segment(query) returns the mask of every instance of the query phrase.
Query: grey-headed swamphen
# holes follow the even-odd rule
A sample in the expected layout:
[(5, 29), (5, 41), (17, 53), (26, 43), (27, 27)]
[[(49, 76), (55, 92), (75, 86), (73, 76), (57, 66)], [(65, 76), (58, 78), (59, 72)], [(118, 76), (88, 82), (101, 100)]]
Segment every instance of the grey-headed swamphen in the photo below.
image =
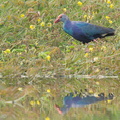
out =
[(55, 23), (57, 23), (61, 21), (63, 22), (63, 30), (77, 40), (82, 42), (83, 44), (88, 43), (95, 40), (95, 39), (99, 38), (103, 38), (107, 36), (113, 36), (115, 34), (115, 30), (111, 28), (108, 28), (99, 26), (85, 22), (77, 21), (70, 21), (68, 17), (64, 14), (60, 14), (56, 19), (54, 22)]

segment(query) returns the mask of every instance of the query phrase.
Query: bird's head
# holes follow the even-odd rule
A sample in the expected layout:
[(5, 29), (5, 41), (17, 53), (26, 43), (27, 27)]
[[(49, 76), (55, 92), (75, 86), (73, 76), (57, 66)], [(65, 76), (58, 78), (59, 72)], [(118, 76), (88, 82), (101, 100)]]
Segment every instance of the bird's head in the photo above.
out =
[(56, 19), (54, 22), (55, 23), (57, 23), (61, 21), (64, 22), (69, 19), (65, 14), (60, 14)]

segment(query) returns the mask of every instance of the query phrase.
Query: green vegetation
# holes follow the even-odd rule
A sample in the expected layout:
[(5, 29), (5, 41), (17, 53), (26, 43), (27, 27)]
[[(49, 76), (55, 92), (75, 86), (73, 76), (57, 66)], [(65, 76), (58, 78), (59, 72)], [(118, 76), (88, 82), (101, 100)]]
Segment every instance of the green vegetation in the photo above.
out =
[[(87, 78), (78, 79), (77, 75), (82, 75), (97, 76), (101, 75), (106, 76), (120, 76), (120, 10), (119, 8), (120, 4), (120, 0), (80, 0), (82, 1), (76, 0), (18, 0), (0, 0), (0, 76), (2, 85), (0, 95), (4, 95), (3, 96), (2, 100), (13, 100), (18, 99), (14, 96), (24, 96), (25, 93), (29, 97), (22, 98), (27, 109), (29, 103), (34, 104), (33, 99), (40, 101), (41, 106), (35, 108), (31, 107), (29, 109), (35, 112), (34, 114), (28, 113), (32, 117), (36, 120), (41, 116), (40, 120), (44, 119), (48, 120), (47, 116), (51, 118), (51, 120), (58, 119), (62, 120), (63, 119), (60, 115), (55, 115), (55, 111), (53, 107), (54, 102), (61, 100), (59, 103), (62, 104), (62, 100), (59, 96), (65, 96), (67, 90), (67, 93), (82, 88), (86, 88), (91, 89), (95, 92), (107, 92), (105, 93), (114, 92), (117, 96), (120, 90), (118, 86), (120, 83), (114, 79), (99, 81), (98, 79), (85, 79)], [(108, 37), (98, 41), (97, 43), (93, 42), (86, 45), (84, 45), (78, 41), (74, 40), (71, 36), (67, 35), (62, 29), (62, 23), (55, 24), (53, 23), (56, 17), (62, 13), (66, 13), (69, 17), (72, 20), (89, 22), (98, 25), (102, 26), (109, 27), (116, 29), (116, 36)], [(91, 111), (88, 107), (89, 114), (84, 116), (82, 115), (87, 111), (78, 109), (74, 111), (70, 110), (70, 114), (66, 115), (66, 120), (76, 120), (80, 119), (87, 120), (93, 120), (100, 119), (109, 120), (110, 116), (109, 115), (104, 118), (105, 112), (104, 114), (97, 112), (91, 114)], [(119, 120), (120, 118), (119, 106), (114, 106), (113, 110), (112, 105), (108, 105), (110, 114), (114, 116), (115, 120)], [(1, 104), (3, 110), (0, 114), (3, 114), (10, 106), (3, 105), (4, 103)], [(73, 75), (77, 77), (72, 79), (63, 78), (65, 75)], [(22, 113), (21, 108), (17, 108), (14, 112), (18, 111), (20, 112), (19, 116), (15, 116), (20, 117)], [(103, 109), (99, 111), (104, 111), (106, 107), (103, 102), (102, 107), (96, 109)], [(23, 90), (21, 94), (19, 94), (20, 91), (15, 92), (19, 88)], [(2, 89), (4, 85), (7, 86), (6, 91)], [(119, 98), (115, 101), (120, 105)], [(9, 96), (5, 94), (11, 94), (11, 91), (13, 96)], [(58, 78), (63, 76), (62, 80)], [(23, 117), (27, 119), (27, 115)], [(86, 54), (86, 49), (89, 51)], [(30, 86), (27, 84), (33, 84)], [(53, 103), (53, 97), (55, 100)], [(11, 116), (11, 119), (15, 117)], [(14, 87), (15, 86), (19, 87), (18, 88)], [(39, 110), (41, 111), (39, 114)], [(75, 116), (80, 115), (77, 117)]]

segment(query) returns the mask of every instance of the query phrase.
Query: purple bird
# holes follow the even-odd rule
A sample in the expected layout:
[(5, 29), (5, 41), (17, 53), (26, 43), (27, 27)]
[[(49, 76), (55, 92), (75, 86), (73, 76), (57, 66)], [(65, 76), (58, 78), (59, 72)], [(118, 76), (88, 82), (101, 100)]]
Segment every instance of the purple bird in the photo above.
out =
[(60, 14), (56, 19), (54, 22), (55, 23), (57, 23), (61, 21), (63, 22), (63, 30), (77, 40), (82, 42), (83, 44), (88, 43), (95, 40), (95, 39), (99, 38), (103, 38), (107, 36), (113, 36), (115, 34), (115, 30), (111, 28), (109, 28), (103, 27), (88, 23), (79, 21), (70, 21), (68, 17), (64, 14)]
[(89, 95), (89, 94), (85, 96), (85, 93), (83, 97), (82, 92), (79, 96), (79, 94), (75, 96), (73, 95), (75, 94), (71, 93), (70, 94), (64, 97), (63, 102), (63, 107), (59, 107), (58, 105), (55, 105), (55, 107), (59, 114), (63, 114), (67, 113), (70, 109), (70, 108), (74, 108), (83, 107), (87, 105), (93, 104), (100, 101), (108, 100), (112, 100), (114, 97), (115, 96), (111, 93), (110, 92), (107, 98), (106, 96), (105, 98), (104, 93), (101, 93), (96, 96), (94, 95)]

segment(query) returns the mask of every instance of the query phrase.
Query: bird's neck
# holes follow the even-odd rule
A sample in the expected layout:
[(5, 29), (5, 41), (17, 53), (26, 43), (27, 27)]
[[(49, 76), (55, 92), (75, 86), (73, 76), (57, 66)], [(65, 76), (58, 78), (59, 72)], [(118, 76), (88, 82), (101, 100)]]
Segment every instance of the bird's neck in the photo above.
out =
[(66, 24), (67, 22), (67, 24), (72, 22), (68, 19), (67, 19), (62, 23)]
[(68, 20), (64, 22), (63, 25), (63, 30), (67, 33), (71, 35), (73, 34), (72, 31), (72, 26), (71, 28), (72, 24), (70, 20)]

